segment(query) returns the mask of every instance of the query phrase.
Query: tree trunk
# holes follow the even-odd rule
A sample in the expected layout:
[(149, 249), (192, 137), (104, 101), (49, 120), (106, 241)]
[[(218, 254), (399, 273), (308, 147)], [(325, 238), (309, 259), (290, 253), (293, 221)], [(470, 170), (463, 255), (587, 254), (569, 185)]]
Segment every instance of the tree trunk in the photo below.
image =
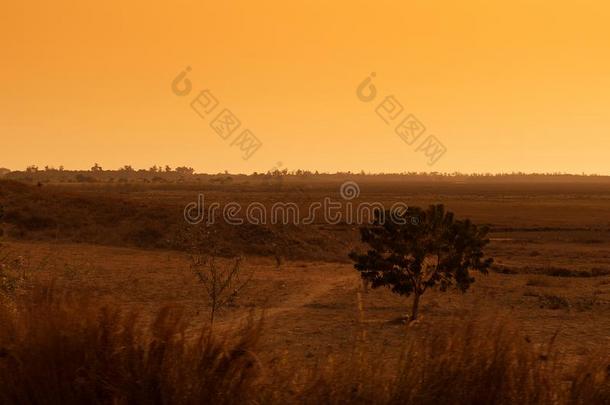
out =
[(421, 295), (422, 294), (417, 293), (414, 294), (414, 299), (412, 309), (412, 313), (410, 321), (414, 321), (417, 319), (419, 307), (419, 303)]

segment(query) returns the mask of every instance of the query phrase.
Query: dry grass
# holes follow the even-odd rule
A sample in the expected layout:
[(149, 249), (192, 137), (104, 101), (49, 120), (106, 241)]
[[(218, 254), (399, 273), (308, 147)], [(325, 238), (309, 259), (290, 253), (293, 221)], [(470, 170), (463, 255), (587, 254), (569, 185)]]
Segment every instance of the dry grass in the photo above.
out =
[(559, 399), (554, 362), (548, 359), (548, 354), (532, 347), (502, 318), (494, 320), (488, 318), (449, 325), (445, 331), (429, 327), (425, 334), (429, 338), (418, 340), (407, 340), (402, 355), (392, 368), (379, 362), (376, 355), (365, 350), (366, 344), (347, 356), (332, 359), (326, 366), (307, 375), (299, 393), (307, 403), (373, 403), (396, 404), (403, 403), (426, 404), (512, 404), (516, 403), (539, 404), (550, 404)]
[(533, 277), (528, 279), (526, 283), (526, 286), (537, 287), (551, 287), (553, 284), (547, 279), (539, 276), (537, 277)]
[[(263, 366), (255, 355), (261, 324), (250, 322), (237, 336), (221, 338), (204, 327), (197, 332), (188, 332), (189, 321), (178, 307), (163, 306), (149, 321), (132, 312), (126, 312), (111, 304), (90, 301), (78, 295), (61, 293), (47, 285), (34, 287), (17, 296), (13, 308), (1, 306), (0, 315), (0, 403), (18, 404), (141, 404), (324, 403), (511, 404), (601, 404), (610, 402), (609, 358), (599, 355), (592, 361), (580, 364), (572, 374), (561, 371), (552, 343), (542, 348), (523, 338), (516, 327), (504, 316), (481, 316), (459, 319), (443, 324), (414, 324), (408, 328), (401, 356), (397, 353), (393, 361), (381, 361), (382, 356), (369, 349), (369, 339), (362, 335), (349, 353), (341, 353), (316, 367), (301, 367), (285, 363)], [(420, 333), (409, 333), (418, 328)]]
[[(608, 187), (591, 189), (578, 186), (502, 185), (401, 184), (363, 183), (361, 199), (389, 204), (401, 199), (418, 206), (440, 201), (476, 222), (492, 224), (496, 234), (490, 253), (498, 259), (498, 272), (478, 281), (466, 296), (436, 295), (424, 299), (425, 319), (404, 333), (401, 325), (387, 321), (402, 314), (404, 303), (380, 290), (365, 295), (366, 325), (354, 321), (355, 274), (349, 265), (338, 265), (357, 233), (348, 225), (275, 228), (258, 226), (218, 227), (218, 241), (224, 251), (272, 257), (278, 253), (273, 244), (280, 240), (286, 242), (286, 259), (301, 257), (308, 263), (282, 263), (282, 271), (260, 258), (252, 265), (258, 270), (251, 289), (244, 292), (237, 307), (228, 309), (219, 319), (221, 326), (231, 325), (252, 307), (267, 307), (265, 331), (253, 325), (234, 336), (222, 337), (197, 324), (196, 309), (206, 307), (199, 287), (181, 271), (188, 265), (177, 252), (125, 249), (130, 246), (178, 248), (183, 206), (203, 190), (210, 202), (295, 200), (302, 206), (336, 193), (341, 182), (322, 184), (307, 183), (307, 194), (236, 182), (229, 184), (146, 186), (28, 186), (0, 181), (0, 205), (4, 206), (3, 235), (46, 243), (11, 243), (16, 250), (0, 273), (0, 288), (5, 304), (0, 310), (0, 403), (98, 403), (109, 404), (146, 403), (506, 403), (597, 404), (610, 403), (608, 336), (610, 241), (607, 207)], [(32, 286), (15, 257), (22, 256), (34, 263), (49, 254), (58, 265), (46, 272), (57, 278), (56, 290)], [(480, 306), (512, 309), (511, 318), (463, 317)], [(108, 304), (64, 293), (76, 290), (92, 296), (106, 296)], [(553, 346), (539, 346), (561, 329)], [(158, 310), (159, 302), (179, 303), (185, 307), (168, 306)], [(86, 242), (97, 246), (59, 244), (63, 241)], [(358, 340), (360, 327), (368, 334), (368, 340)]]
[(113, 306), (90, 302), (83, 298), (58, 293), (50, 286), (38, 287), (18, 298), (16, 308), (12, 310), (3, 307), (0, 316), (3, 327), (0, 331), (0, 404), (154, 404), (243, 403), (257, 381), (259, 363), (252, 353), (258, 334), (258, 327), (251, 326), (237, 339), (230, 344), (216, 338), (205, 327), (190, 337), (186, 332), (187, 323), (179, 308), (163, 307), (150, 322), (146, 322), (134, 313), (126, 313)]
[(607, 355), (600, 354), (596, 356), (592, 356), (588, 362), (583, 362), (577, 369), (574, 377), (570, 382), (569, 396), (566, 402), (574, 404), (610, 404), (610, 365)]

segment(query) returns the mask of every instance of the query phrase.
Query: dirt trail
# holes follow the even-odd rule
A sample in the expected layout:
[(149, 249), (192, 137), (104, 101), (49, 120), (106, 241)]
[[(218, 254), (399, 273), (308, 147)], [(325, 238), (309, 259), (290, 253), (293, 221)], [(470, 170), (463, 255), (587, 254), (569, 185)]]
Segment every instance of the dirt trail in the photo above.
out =
[[(264, 319), (268, 320), (282, 314), (300, 309), (331, 292), (335, 288), (349, 284), (356, 285), (358, 279), (356, 274), (344, 274), (342, 275), (334, 275), (331, 277), (323, 279), (314, 279), (310, 284), (304, 285), (301, 293), (295, 294), (285, 301), (279, 306), (263, 309), (264, 313)], [(215, 322), (215, 328), (222, 330), (226, 330), (239, 325), (245, 323), (250, 315), (249, 311), (233, 315), (230, 319), (225, 319)], [(346, 265), (340, 265), (337, 269), (341, 267)], [(256, 311), (257, 314), (261, 312)]]

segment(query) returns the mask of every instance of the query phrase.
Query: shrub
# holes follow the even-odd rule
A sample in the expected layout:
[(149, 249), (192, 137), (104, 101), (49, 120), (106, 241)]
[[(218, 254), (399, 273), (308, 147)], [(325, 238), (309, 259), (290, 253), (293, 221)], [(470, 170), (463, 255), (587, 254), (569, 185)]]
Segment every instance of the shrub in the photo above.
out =
[(212, 327), (217, 313), (235, 300), (241, 291), (248, 285), (254, 274), (255, 273), (251, 272), (243, 278), (241, 263), (243, 259), (240, 257), (235, 258), (232, 264), (226, 265), (217, 262), (217, 257), (200, 254), (191, 254), (191, 262), (190, 266), (191, 272), (195, 275), (198, 282), (203, 288), (208, 299), (210, 327)]

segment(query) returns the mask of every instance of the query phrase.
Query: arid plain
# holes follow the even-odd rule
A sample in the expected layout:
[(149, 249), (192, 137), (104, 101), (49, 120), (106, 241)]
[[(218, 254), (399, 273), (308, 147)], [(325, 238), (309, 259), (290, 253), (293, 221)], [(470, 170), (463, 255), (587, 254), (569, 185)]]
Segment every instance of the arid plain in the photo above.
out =
[[(220, 223), (212, 225), (219, 262), (229, 263), (231, 256), (243, 255), (242, 271), (253, 277), (233, 301), (219, 312), (217, 323), (226, 329), (241, 323), (251, 311), (263, 316), (265, 323), (262, 356), (270, 361), (284, 356), (315, 363), (350, 346), (364, 331), (370, 344), (383, 349), (385, 356), (394, 357), (405, 335), (434, 324), (496, 312), (513, 320), (532, 344), (544, 345), (552, 341), (567, 362), (608, 348), (610, 341), (610, 183), (602, 179), (520, 178), (508, 179), (434, 179), (362, 176), (354, 179), (360, 188), (356, 201), (379, 202), (387, 206), (397, 201), (420, 206), (441, 202), (458, 216), (492, 227), (487, 254), (495, 259), (489, 275), (475, 274), (476, 281), (466, 293), (432, 291), (423, 298), (420, 324), (407, 326), (401, 320), (412, 302), (385, 289), (365, 289), (347, 256), (350, 250), (362, 248), (358, 241), (358, 224), (342, 223), (231, 225)], [(0, 183), (0, 201), (4, 208), (4, 246), (27, 263), (28, 272), (52, 278), (57, 285), (147, 311), (168, 303), (182, 305), (202, 323), (207, 322), (207, 296), (189, 269), (189, 227), (183, 216), (183, 208), (203, 192), (207, 202), (270, 203), (294, 201), (302, 207), (328, 197), (340, 201), (339, 188), (347, 178), (317, 177), (305, 179), (286, 175), (283, 179), (234, 178), (229, 182), (204, 180), (196, 183), (140, 184), (60, 184), (28, 185), (11, 182)]]

